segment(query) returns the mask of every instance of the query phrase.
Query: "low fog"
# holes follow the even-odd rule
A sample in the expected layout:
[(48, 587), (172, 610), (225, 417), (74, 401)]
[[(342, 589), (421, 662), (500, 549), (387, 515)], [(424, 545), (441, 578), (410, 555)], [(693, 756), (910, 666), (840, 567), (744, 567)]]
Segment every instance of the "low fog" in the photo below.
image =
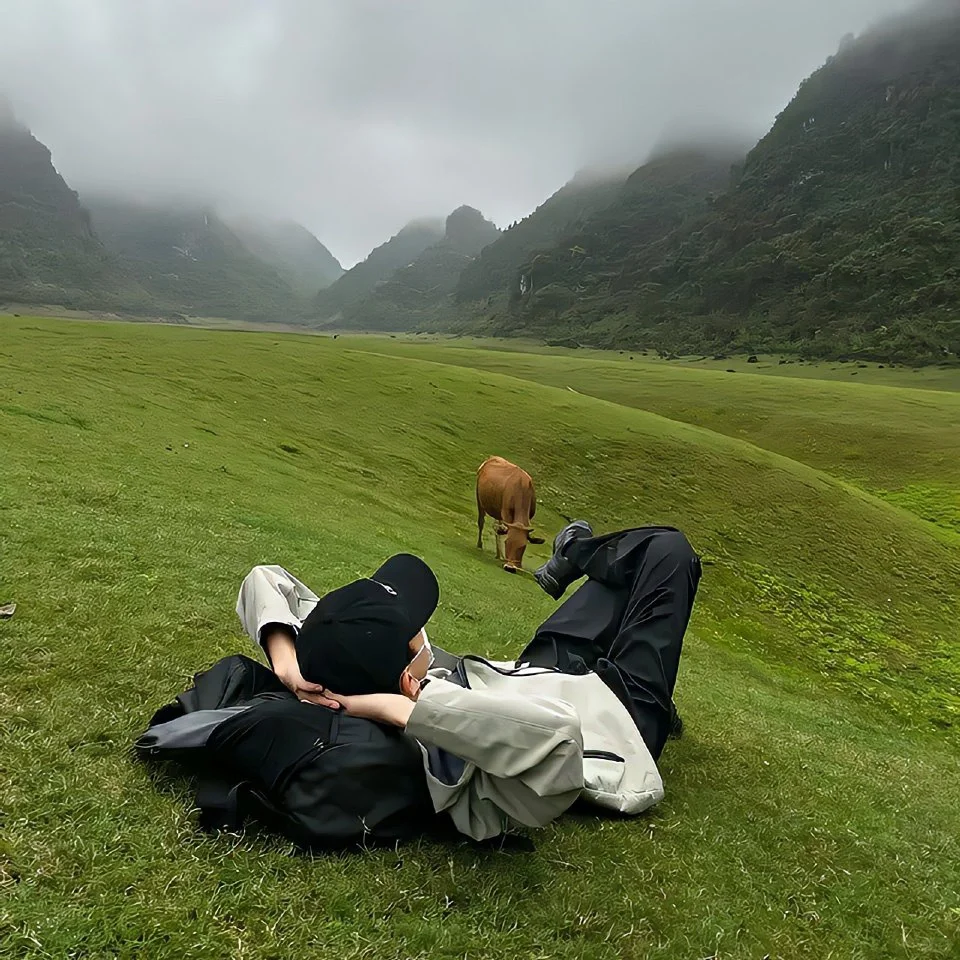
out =
[(177, 196), (303, 222), (348, 267), (414, 217), (445, 214), (462, 203), (472, 204), (502, 226), (525, 215), (581, 167), (637, 165), (656, 144), (701, 133), (754, 140), (765, 132), (803, 79), (833, 53), (846, 33), (858, 33), (881, 17), (914, 6), (906, 0), (354, 0), (0, 0), (0, 85), (21, 118), (52, 150), (57, 167), (74, 189), (155, 198)]

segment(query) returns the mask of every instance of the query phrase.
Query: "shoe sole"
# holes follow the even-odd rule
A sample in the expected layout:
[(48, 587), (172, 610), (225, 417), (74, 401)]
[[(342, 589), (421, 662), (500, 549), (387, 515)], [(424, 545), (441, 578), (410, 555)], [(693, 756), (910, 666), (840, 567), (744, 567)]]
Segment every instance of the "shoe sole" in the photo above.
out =
[(560, 546), (565, 546), (574, 539), (580, 539), (593, 536), (593, 528), (585, 521), (575, 521), (566, 526), (562, 532), (555, 538), (553, 545), (553, 553), (558, 553), (558, 542), (563, 533), (570, 530), (584, 531), (584, 536), (570, 537)]

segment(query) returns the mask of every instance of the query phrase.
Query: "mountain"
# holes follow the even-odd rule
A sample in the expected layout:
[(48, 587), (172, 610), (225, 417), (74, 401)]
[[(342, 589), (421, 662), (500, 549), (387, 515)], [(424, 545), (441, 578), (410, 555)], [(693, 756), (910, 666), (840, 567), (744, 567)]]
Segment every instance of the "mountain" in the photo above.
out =
[(372, 251), (365, 260), (351, 268), (329, 287), (318, 294), (313, 303), (313, 313), (322, 320), (336, 320), (347, 306), (355, 303), (367, 296), (397, 269), (413, 262), (429, 247), (441, 239), (444, 234), (444, 223), (439, 220), (428, 219), (411, 222), (389, 240)]
[[(502, 268), (500, 291), (473, 309), (487, 313), (496, 333), (540, 333), (554, 336), (576, 334), (584, 310), (595, 306), (600, 314), (605, 313), (611, 293), (622, 289), (628, 297), (636, 294), (635, 284), (626, 278), (638, 253), (655, 244), (702, 213), (707, 197), (724, 189), (730, 182), (731, 166), (744, 155), (741, 147), (721, 146), (690, 146), (662, 151), (630, 175), (622, 185), (607, 185), (603, 192), (591, 194), (598, 204), (577, 223), (572, 223), (560, 239), (539, 250), (525, 249), (511, 271)], [(457, 297), (465, 308), (467, 285), (462, 280)]]
[(50, 150), (17, 121), (8, 102), (0, 95), (0, 301), (63, 305), (70, 308), (109, 308), (145, 306), (149, 297), (107, 252), (94, 233), (90, 219), (77, 197), (53, 166)]
[(290, 221), (271, 221), (239, 218), (226, 218), (226, 222), (251, 253), (277, 270), (301, 296), (312, 297), (321, 289), (328, 287), (343, 275), (344, 271), (340, 263), (312, 233), (300, 224)]
[(289, 281), (276, 268), (252, 254), (243, 241), (212, 210), (176, 205), (160, 206), (101, 196), (85, 198), (94, 230), (107, 248), (165, 310), (190, 315), (291, 322), (300, 318), (306, 306)]
[(536, 252), (551, 247), (563, 236), (577, 230), (586, 218), (612, 203), (620, 191), (626, 176), (611, 173), (603, 175), (583, 171), (550, 197), (531, 214), (505, 230), (462, 270), (456, 286), (456, 300), (461, 303), (480, 300), (499, 293), (511, 286), (518, 265)]
[(850, 356), (921, 363), (958, 358), (960, 340), (960, 6), (943, 0), (844, 41), (838, 53), (802, 84), (794, 98), (738, 170), (730, 188), (690, 205), (680, 224), (641, 216), (649, 230), (612, 209), (547, 254), (518, 264), (510, 310), (500, 312), (491, 323), (506, 332), (545, 331), (607, 346), (654, 346), (666, 351), (779, 350), (828, 357)]
[(412, 262), (396, 270), (365, 298), (346, 307), (343, 314), (344, 325), (369, 330), (415, 330), (425, 324), (437, 325), (452, 306), (452, 297), (462, 270), (473, 262), (483, 249), (500, 235), (499, 229), (475, 208), (462, 206), (448, 215), (442, 239), (426, 249)]
[[(303, 316), (308, 301), (294, 290), (297, 285), (313, 294), (324, 281), (343, 271), (329, 253), (309, 232), (294, 224), (246, 226), (242, 238), (211, 211), (144, 204), (103, 197), (84, 197), (84, 204), (53, 166), (50, 151), (16, 120), (8, 103), (0, 96), (0, 301), (58, 305), (70, 308), (119, 311), (147, 315), (187, 314), (270, 320), (295, 320)], [(317, 280), (306, 287), (307, 273)]]

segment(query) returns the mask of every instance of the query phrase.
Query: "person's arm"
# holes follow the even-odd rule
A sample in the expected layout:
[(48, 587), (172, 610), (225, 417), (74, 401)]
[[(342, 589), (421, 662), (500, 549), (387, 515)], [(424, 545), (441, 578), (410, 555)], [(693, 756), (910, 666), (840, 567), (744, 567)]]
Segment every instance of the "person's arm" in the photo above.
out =
[(340, 709), (340, 704), (326, 695), (323, 686), (307, 681), (302, 677), (297, 659), (293, 632), (288, 625), (273, 623), (264, 625), (262, 632), (263, 644), (275, 675), (301, 700), (335, 709)]
[(273, 670), (281, 681), (302, 700), (338, 709), (340, 704), (324, 695), (322, 686), (307, 681), (302, 677), (296, 656), (295, 639), (303, 618), (312, 608), (318, 598), (300, 580), (278, 565), (262, 565), (253, 568), (242, 583), (237, 600), (237, 613), (249, 637), (262, 647)]
[(439, 679), (425, 685), (404, 726), (409, 734), (473, 763), (484, 772), (499, 778), (519, 778), (531, 783), (541, 783), (547, 790), (580, 790), (582, 786), (582, 736), (579, 717), (573, 707), (564, 701), (550, 698), (513, 696), (469, 689)]
[(372, 694), (345, 696), (334, 693), (330, 694), (348, 715), (371, 720), (385, 724), (405, 728), (415, 704), (415, 702), (400, 694)]
[(304, 617), (312, 610), (318, 597), (299, 580), (283, 568), (276, 565), (261, 565), (253, 568), (243, 581), (239, 592), (236, 609), (245, 631), (251, 639), (266, 651), (266, 630), (281, 627), (286, 627), (291, 637), (295, 637)]

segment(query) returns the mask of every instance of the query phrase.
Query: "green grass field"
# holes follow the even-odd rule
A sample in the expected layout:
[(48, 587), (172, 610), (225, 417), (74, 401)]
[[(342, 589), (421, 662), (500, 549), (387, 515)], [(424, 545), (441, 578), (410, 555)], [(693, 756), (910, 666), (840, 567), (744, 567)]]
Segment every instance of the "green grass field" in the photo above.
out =
[[(359, 338), (347, 342), (368, 350), (417, 357), (491, 371), (580, 392), (649, 411), (747, 441), (838, 476), (946, 528), (960, 532), (960, 369), (858, 368), (858, 364), (792, 364), (784, 366), (766, 357), (754, 365), (739, 359), (700, 363), (671, 362), (592, 351), (519, 352), (505, 349), (491, 350), (489, 342), (466, 348), (449, 341), (443, 351), (417, 340)], [(747, 376), (733, 376), (721, 367), (727, 367)], [(856, 373), (866, 374), (860, 381), (850, 379)]]
[[(760, 375), (738, 376), (692, 367), (376, 338), (332, 338), (25, 318), (0, 319), (0, 600), (18, 602), (16, 618), (0, 623), (0, 958), (624, 957), (629, 958), (944, 958), (960, 956), (960, 533), (956, 524), (958, 394), (945, 390)], [(587, 516), (600, 530), (649, 522), (680, 525), (708, 561), (676, 691), (687, 732), (662, 757), (667, 799), (647, 816), (623, 821), (579, 812), (536, 834), (536, 853), (519, 855), (430, 842), (348, 856), (306, 857), (267, 837), (202, 837), (183, 792), (158, 791), (129, 749), (153, 712), (217, 657), (246, 648), (232, 609), (240, 579), (257, 562), (281, 562), (319, 590), (365, 574), (391, 552), (413, 549), (436, 568), (444, 591), (431, 635), (450, 649), (509, 657), (554, 606), (527, 577), (510, 577), (475, 547), (474, 470), (492, 452), (520, 461), (538, 480), (541, 531), (551, 536), (567, 516)], [(529, 568), (547, 553), (545, 545), (527, 551)]]

